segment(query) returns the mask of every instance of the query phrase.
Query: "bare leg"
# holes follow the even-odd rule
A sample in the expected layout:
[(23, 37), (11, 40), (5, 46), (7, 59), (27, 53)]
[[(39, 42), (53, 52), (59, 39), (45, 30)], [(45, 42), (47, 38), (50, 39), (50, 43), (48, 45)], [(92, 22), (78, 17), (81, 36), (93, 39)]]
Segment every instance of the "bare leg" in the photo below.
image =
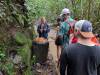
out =
[(57, 46), (57, 67), (59, 67), (59, 65), (60, 61), (59, 61), (61, 53), (62, 47), (63, 46)]
[(59, 59), (59, 46), (57, 46), (57, 62)]

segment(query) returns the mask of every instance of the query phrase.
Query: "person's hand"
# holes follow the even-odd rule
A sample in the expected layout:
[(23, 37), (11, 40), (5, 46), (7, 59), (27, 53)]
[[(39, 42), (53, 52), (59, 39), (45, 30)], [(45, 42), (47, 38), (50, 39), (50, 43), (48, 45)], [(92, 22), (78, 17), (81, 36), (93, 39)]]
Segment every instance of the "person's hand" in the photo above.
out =
[(46, 29), (43, 30), (46, 31)]

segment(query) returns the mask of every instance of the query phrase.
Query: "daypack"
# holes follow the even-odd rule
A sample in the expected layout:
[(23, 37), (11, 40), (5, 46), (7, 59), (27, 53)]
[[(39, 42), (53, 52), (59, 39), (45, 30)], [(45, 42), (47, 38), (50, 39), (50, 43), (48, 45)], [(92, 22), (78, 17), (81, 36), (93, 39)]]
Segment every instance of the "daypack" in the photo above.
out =
[(66, 21), (68, 23), (69, 27), (70, 27), (68, 32), (69, 38), (70, 38), (69, 43), (73, 43), (76, 42), (76, 37), (74, 40), (75, 35), (74, 37), (74, 26), (76, 22), (76, 20), (74, 20), (70, 22)]
[(70, 35), (74, 33), (74, 25), (76, 21), (72, 19), (68, 19), (67, 21), (61, 23), (60, 30), (59, 31), (59, 35), (60, 33), (63, 38), (63, 44), (64, 44), (68, 43), (69, 45), (69, 42), (70, 38), (71, 40)]
[(70, 22), (66, 21), (70, 27), (68, 33), (70, 34), (74, 33), (74, 26), (76, 22), (75, 20), (74, 20)]

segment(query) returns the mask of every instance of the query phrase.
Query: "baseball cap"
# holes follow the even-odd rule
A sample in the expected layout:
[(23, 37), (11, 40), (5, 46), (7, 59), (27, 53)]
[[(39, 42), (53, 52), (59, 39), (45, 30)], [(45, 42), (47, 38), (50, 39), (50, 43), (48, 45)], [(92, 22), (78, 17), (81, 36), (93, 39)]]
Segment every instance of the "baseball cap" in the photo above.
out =
[(70, 13), (70, 10), (68, 8), (64, 8), (61, 13), (60, 16), (64, 15), (62, 14), (66, 14)]
[(93, 33), (92, 32), (93, 27), (92, 29), (92, 23), (90, 21), (84, 20), (78, 20), (80, 21), (76, 22), (75, 27), (76, 30), (79, 30), (81, 35), (86, 38), (94, 37)]

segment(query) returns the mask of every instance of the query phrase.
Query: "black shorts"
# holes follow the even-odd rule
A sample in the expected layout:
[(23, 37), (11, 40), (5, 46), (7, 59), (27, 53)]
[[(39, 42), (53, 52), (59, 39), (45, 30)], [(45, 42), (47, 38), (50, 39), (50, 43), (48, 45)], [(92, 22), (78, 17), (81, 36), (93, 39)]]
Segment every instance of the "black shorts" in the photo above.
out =
[(57, 37), (55, 41), (55, 45), (59, 46), (63, 45), (63, 38), (59, 37)]

